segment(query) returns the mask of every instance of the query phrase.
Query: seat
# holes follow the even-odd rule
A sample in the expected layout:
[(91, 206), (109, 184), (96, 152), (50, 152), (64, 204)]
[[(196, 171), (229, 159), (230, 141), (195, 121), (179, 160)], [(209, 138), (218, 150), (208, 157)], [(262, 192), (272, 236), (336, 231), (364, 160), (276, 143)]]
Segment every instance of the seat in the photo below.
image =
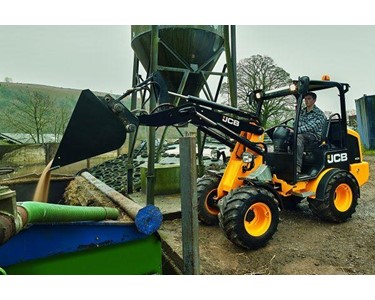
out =
[(340, 128), (341, 120), (340, 116), (338, 113), (334, 113), (336, 114), (333, 114), (327, 119), (323, 125), (322, 131), (321, 133), (320, 140), (313, 143), (305, 146), (304, 152), (311, 152), (318, 147), (322, 146), (323, 145), (327, 145), (330, 147), (339, 147), (341, 144), (341, 132)]
[(321, 140), (311, 144), (305, 146), (303, 157), (302, 168), (302, 172), (308, 174), (312, 176), (315, 174), (319, 173), (320, 168), (324, 165), (325, 158), (325, 154), (327, 150), (335, 148), (340, 147), (342, 142), (341, 133), (341, 120), (339, 114), (334, 114), (328, 118), (323, 126), (321, 137)]
[[(329, 146), (334, 148), (337, 147), (341, 147), (343, 146), (342, 141), (343, 139), (341, 127), (341, 119), (339, 114), (333, 114), (330, 118), (329, 125), (329, 127), (327, 131), (327, 136), (325, 137), (325, 141)], [(335, 116), (336, 115), (339, 117), (337, 118), (331, 118), (331, 117)]]

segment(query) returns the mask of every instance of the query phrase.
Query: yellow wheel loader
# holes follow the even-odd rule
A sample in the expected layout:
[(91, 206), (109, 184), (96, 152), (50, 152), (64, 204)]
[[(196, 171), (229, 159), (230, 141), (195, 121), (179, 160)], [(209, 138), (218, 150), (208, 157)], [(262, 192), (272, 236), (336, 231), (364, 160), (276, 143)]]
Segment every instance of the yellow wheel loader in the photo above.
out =
[[(200, 221), (210, 225), (219, 223), (227, 238), (235, 244), (246, 249), (254, 249), (264, 246), (276, 232), (279, 220), (279, 210), (296, 204), (306, 198), (310, 208), (315, 215), (324, 220), (332, 222), (343, 222), (350, 218), (355, 211), (360, 193), (360, 186), (367, 182), (369, 177), (369, 164), (363, 161), (360, 136), (353, 130), (347, 128), (345, 96), (349, 89), (349, 84), (323, 80), (310, 80), (306, 75), (293, 81), (286, 87), (268, 91), (259, 90), (249, 93), (249, 100), (257, 107), (253, 113), (191, 96), (186, 96), (166, 91), (169, 95), (177, 97), (183, 100), (181, 105), (175, 106), (164, 103), (166, 92), (159, 75), (148, 79), (128, 91), (117, 100), (109, 96), (100, 99), (88, 90), (83, 91), (71, 118), (52, 165), (52, 169), (119, 148), (125, 141), (126, 133), (136, 131), (139, 125), (160, 127), (189, 123), (194, 124), (198, 129), (231, 148), (231, 155), (223, 172), (212, 171), (197, 180), (198, 214)], [(292, 132), (297, 132), (297, 126), (304, 96), (309, 91), (317, 92), (334, 88), (338, 93), (338, 99), (341, 111), (327, 118), (319, 143), (305, 149), (301, 174), (297, 174), (296, 155), (297, 136)], [(260, 116), (263, 103), (268, 100), (287, 96), (294, 97), (296, 102), (295, 117), (267, 130), (260, 123)], [(122, 104), (121, 100), (132, 93), (147, 88), (156, 82), (160, 107), (149, 114), (131, 112)], [(265, 135), (271, 137), (272, 148), (264, 142)]]

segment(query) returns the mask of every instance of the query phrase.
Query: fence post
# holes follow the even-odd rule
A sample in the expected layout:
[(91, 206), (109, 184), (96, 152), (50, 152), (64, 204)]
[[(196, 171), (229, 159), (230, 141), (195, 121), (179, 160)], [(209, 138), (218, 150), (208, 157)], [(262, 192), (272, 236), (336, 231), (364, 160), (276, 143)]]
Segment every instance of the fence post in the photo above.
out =
[(197, 201), (197, 174), (196, 151), (196, 139), (194, 136), (180, 137), (180, 162), (181, 184), (181, 202), (182, 224), (182, 247), (184, 266), (184, 275), (198, 275), (200, 270), (198, 236), (198, 224)]

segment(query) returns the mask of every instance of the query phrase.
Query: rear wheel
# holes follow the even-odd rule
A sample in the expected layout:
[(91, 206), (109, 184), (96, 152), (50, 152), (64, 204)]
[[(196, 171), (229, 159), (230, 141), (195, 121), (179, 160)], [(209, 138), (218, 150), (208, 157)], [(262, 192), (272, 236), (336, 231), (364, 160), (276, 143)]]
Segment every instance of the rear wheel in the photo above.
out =
[(256, 249), (265, 245), (271, 238), (278, 228), (279, 216), (278, 203), (274, 195), (265, 189), (255, 187), (245, 186), (234, 190), (220, 200), (220, 207), (219, 222), (220, 226), (224, 231), (227, 238), (235, 244), (246, 249)]
[(198, 179), (197, 186), (198, 210), (198, 216), (199, 220), (208, 225), (213, 225), (218, 224), (218, 219), (219, 209), (217, 205), (217, 201), (215, 197), (217, 196), (217, 188), (220, 182), (220, 178), (213, 176), (208, 175), (204, 175), (204, 176)]
[(324, 196), (322, 200), (308, 198), (309, 206), (313, 213), (323, 220), (335, 222), (343, 222), (350, 218), (355, 211), (358, 202), (359, 190), (357, 183), (353, 175), (345, 171), (338, 171), (331, 176), (326, 180), (322, 179), (317, 189), (321, 188), (324, 192)]

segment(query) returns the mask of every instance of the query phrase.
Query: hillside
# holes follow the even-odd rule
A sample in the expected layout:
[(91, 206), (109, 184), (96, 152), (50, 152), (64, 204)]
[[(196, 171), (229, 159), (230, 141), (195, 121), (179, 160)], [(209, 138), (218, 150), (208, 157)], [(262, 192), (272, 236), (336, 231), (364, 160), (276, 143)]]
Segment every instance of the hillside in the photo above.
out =
[[(65, 106), (71, 111), (73, 111), (79, 97), (81, 90), (68, 88), (57, 87), (42, 85), (34, 84), (18, 83), (0, 82), (0, 108), (1, 106), (0, 114), (8, 109), (12, 100), (16, 98), (21, 94), (27, 91), (38, 92), (45, 94), (49, 96), (57, 101), (63, 101)], [(18, 132), (13, 130), (9, 130), (4, 122), (4, 119), (0, 117), (0, 132)], [(180, 135), (176, 130), (170, 129), (167, 134), (166, 138), (178, 138)], [(138, 135), (138, 139), (145, 139), (147, 136), (147, 128), (140, 128)], [(109, 93), (103, 92), (93, 91), (97, 95), (101, 97)], [(160, 128), (156, 134), (158, 138), (160, 138), (164, 129)], [(121, 102), (129, 108), (131, 102), (126, 100)], [(120, 95), (112, 95), (116, 98)]]
[(76, 100), (80, 94), (80, 90), (65, 88), (60, 88), (49, 86), (33, 84), (16, 83), (0, 82), (0, 103), (3, 109), (4, 108), (8, 107), (10, 101), (15, 98), (18, 94), (22, 93), (27, 90), (32, 91), (37, 91), (48, 95), (57, 100), (66, 100), (64, 99)]
[[(81, 90), (68, 88), (57, 87), (42, 85), (34, 84), (18, 83), (0, 82), (0, 103), (1, 111), (6, 111), (10, 107), (10, 103), (20, 95), (28, 91), (35, 92), (39, 92), (49, 96), (56, 101), (63, 101), (65, 107), (68, 107), (68, 110), (73, 111), (73, 110), (81, 92)], [(5, 121), (0, 118), (0, 132), (9, 131), (5, 129), (7, 127), (2, 123)], [(100, 92), (93, 92), (96, 94), (102, 96), (108, 93)]]
[[(32, 91), (37, 91), (50, 96), (58, 101), (63, 101), (67, 100), (70, 105), (74, 106), (82, 90), (76, 89), (66, 88), (49, 86), (36, 84), (18, 83), (0, 82), (0, 102), (2, 109), (8, 106), (10, 101), (19, 94), (27, 90)], [(104, 95), (108, 93), (94, 91), (95, 94), (100, 95)]]

